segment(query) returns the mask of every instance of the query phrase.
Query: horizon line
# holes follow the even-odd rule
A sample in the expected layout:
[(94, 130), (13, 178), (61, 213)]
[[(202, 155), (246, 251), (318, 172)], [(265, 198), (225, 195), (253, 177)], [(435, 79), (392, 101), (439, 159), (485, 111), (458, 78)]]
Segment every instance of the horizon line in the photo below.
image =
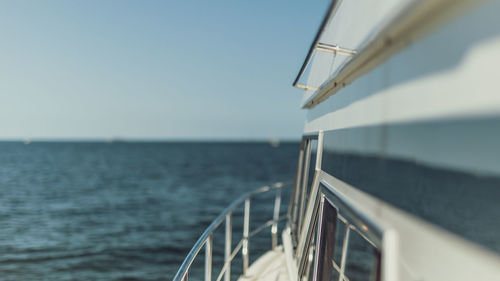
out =
[(126, 138), (90, 138), (67, 137), (59, 138), (46, 138), (42, 137), (40, 138), (0, 138), (0, 142), (21, 142), (27, 144), (35, 142), (88, 142), (111, 143), (131, 143), (148, 142), (152, 143), (157, 142), (157, 143), (168, 142), (229, 142), (256, 142), (260, 143), (263, 142), (268, 143), (281, 142), (285, 143), (290, 142), (300, 142), (302, 138), (242, 138), (235, 137), (225, 138), (183, 138), (179, 137), (165, 138), (136, 138), (132, 137)]

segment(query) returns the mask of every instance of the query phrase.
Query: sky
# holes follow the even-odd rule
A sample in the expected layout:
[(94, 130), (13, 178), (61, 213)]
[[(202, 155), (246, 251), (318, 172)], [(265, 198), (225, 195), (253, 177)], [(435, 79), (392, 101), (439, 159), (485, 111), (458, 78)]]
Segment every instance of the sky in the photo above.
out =
[(113, 0), (29, 1), (0, 0), (0, 139), (159, 139), (300, 139), (306, 114), (300, 107), (302, 92), (291, 85), (303, 61), (328, 5), (329, 0), (301, 1), (259, 0), (251, 1), (236, 0), (218, 1), (138, 1)]

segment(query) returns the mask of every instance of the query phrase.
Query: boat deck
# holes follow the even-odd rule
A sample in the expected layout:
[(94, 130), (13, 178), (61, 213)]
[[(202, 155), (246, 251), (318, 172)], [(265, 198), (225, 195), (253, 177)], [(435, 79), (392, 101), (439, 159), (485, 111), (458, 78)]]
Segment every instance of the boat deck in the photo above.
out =
[(286, 267), (286, 263), (282, 246), (278, 246), (273, 250), (269, 251), (262, 256), (258, 259), (248, 268), (246, 276), (241, 276), (237, 281), (253, 281), (257, 280), (262, 281), (290, 281)]

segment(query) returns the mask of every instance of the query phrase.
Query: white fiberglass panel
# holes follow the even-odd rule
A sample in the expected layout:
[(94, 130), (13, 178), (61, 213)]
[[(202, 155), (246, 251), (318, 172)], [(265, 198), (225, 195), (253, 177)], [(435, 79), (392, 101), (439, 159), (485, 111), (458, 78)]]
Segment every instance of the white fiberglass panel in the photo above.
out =
[[(341, 90), (320, 104), (308, 111), (305, 132), (309, 133), (321, 130), (329, 131), (352, 128), (352, 132), (346, 133), (338, 142), (343, 150), (368, 154), (382, 154), (405, 159), (413, 159), (431, 165), (486, 174), (500, 175), (498, 147), (499, 140), (500, 100), (497, 72), (497, 67), (500, 63), (500, 23), (497, 12), (500, 8), (500, 1), (493, 1), (473, 9), (465, 15), (446, 24), (391, 58), (386, 62)], [(361, 131), (355, 128), (366, 128)]]
[(408, 122), (433, 119), (443, 119), (500, 115), (500, 95), (498, 95), (497, 68), (500, 63), (500, 21), (496, 11), (500, 10), (500, 1), (496, 0), (475, 8), (467, 14), (441, 27), (421, 40), (416, 42), (326, 100), (308, 111), (305, 129), (306, 133), (318, 131), (399, 122)]
[(339, 2), (337, 10), (328, 24), (321, 37), (320, 42), (335, 44), (348, 49), (357, 50), (388, 22), (396, 17), (403, 7), (412, 1), (404, 0), (383, 0), (379, 1), (365, 0), (345, 0)]

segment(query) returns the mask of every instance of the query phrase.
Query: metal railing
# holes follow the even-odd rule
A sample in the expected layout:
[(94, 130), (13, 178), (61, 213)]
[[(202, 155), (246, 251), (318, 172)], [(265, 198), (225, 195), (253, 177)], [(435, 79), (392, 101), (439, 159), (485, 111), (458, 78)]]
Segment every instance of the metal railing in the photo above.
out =
[[(249, 239), (268, 227), (271, 227), (272, 250), (276, 248), (278, 244), (278, 222), (286, 218), (286, 213), (281, 216), (280, 212), (282, 192), (283, 187), (292, 185), (290, 182), (279, 182), (269, 186), (264, 186), (254, 191), (243, 195), (233, 202), (210, 224), (197, 241), (187, 255), (173, 279), (173, 281), (188, 281), (189, 269), (204, 246), (205, 248), (205, 266), (204, 281), (212, 281), (212, 265), (213, 235), (215, 230), (225, 221), (225, 239), (224, 264), (215, 281), (220, 281), (224, 276), (224, 281), (230, 281), (231, 271), (231, 264), (236, 255), (241, 251), (243, 263), (243, 275), (246, 275), (249, 264)], [(276, 191), (274, 199), (273, 218), (267, 221), (250, 232), (250, 206), (251, 200), (255, 195), (267, 192), (272, 190)], [(243, 230), (243, 236), (234, 249), (232, 249), (232, 221), (233, 211), (244, 203)]]

